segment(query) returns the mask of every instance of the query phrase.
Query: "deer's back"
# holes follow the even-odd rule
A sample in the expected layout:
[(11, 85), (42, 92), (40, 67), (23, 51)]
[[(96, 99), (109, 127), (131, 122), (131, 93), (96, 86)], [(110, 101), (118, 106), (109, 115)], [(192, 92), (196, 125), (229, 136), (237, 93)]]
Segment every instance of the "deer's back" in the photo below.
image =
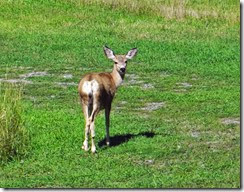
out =
[(93, 74), (88, 74), (83, 77), (79, 83), (78, 89), (82, 102), (83, 102), (87, 103), (89, 95), (87, 94), (87, 90), (85, 90), (86, 85), (84, 84), (91, 83), (95, 86), (93, 87), (95, 87), (92, 92), (93, 96), (96, 96), (96, 99), (102, 104), (106, 104), (107, 102), (111, 102), (114, 96), (116, 89), (116, 87), (112, 77), (110, 73), (91, 73)]

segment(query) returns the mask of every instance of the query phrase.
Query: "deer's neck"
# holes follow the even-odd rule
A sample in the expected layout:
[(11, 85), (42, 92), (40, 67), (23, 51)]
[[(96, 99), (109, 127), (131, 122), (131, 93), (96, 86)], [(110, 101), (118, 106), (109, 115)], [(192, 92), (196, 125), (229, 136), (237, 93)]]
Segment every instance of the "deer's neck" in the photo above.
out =
[(113, 79), (116, 86), (116, 88), (120, 86), (122, 84), (124, 77), (125, 74), (120, 74), (117, 70), (115, 66), (114, 65), (113, 72), (112, 70), (111, 75)]

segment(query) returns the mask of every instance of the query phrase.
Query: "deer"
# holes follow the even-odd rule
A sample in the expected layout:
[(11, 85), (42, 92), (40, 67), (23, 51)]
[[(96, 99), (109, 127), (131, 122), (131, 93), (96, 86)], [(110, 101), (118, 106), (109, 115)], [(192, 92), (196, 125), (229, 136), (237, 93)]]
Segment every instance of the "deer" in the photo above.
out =
[(95, 135), (95, 119), (98, 114), (101, 110), (105, 109), (105, 116), (106, 138), (106, 145), (109, 146), (110, 144), (109, 132), (110, 122), (110, 117), (111, 105), (117, 89), (122, 83), (124, 79), (127, 65), (127, 61), (133, 58), (137, 53), (137, 48), (134, 48), (128, 51), (127, 55), (115, 55), (113, 51), (109, 47), (105, 46), (103, 48), (105, 55), (108, 59), (112, 60), (114, 64), (112, 72), (89, 73), (84, 76), (80, 81), (78, 86), (78, 90), (80, 99), (81, 106), (84, 114), (85, 120), (85, 138), (82, 146), (82, 150), (89, 151), (88, 140), (89, 134), (91, 137), (91, 152), (96, 154)]

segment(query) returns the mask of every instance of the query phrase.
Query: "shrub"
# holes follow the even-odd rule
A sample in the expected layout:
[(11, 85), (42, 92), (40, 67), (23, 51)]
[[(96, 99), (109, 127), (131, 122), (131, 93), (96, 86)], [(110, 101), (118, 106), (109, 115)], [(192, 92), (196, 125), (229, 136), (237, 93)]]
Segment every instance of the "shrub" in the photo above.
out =
[(28, 133), (24, 126), (22, 116), (23, 112), (23, 108), (21, 104), (22, 92), (22, 88), (14, 84), (0, 84), (0, 162), (3, 163), (14, 158), (19, 158), (26, 154), (27, 150), (27, 145), (29, 140)]

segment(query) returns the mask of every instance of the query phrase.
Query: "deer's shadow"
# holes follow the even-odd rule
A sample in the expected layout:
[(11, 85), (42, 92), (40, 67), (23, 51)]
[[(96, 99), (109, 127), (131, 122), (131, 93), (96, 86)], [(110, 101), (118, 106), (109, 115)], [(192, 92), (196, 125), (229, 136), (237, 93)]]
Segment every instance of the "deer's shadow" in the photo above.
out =
[[(110, 146), (113, 147), (120, 145), (120, 144), (128, 142), (129, 140), (135, 137), (142, 136), (144, 136), (148, 138), (151, 138), (155, 136), (155, 133), (151, 132), (141, 132), (143, 133), (135, 134), (131, 134), (117, 135), (110, 137)], [(104, 140), (99, 141), (98, 146), (101, 147), (106, 146), (106, 138), (102, 139)]]

